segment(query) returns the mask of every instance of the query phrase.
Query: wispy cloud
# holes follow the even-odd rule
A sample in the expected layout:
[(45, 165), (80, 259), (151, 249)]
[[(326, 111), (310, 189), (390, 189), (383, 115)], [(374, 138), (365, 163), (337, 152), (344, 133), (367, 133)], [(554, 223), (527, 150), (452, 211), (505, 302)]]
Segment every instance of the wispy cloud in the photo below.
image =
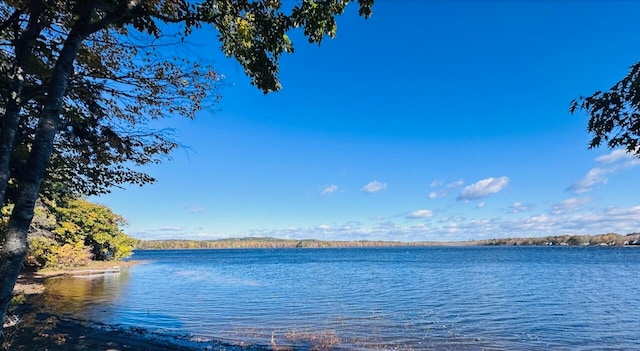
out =
[(194, 213), (201, 213), (205, 212), (205, 208), (200, 206), (192, 206), (189, 208), (189, 212)]
[(617, 149), (619, 150), (614, 150), (609, 154), (597, 157), (595, 160), (599, 163), (603, 164), (607, 164), (614, 163), (620, 160), (632, 160), (637, 159), (637, 158), (623, 149)]
[(387, 186), (387, 184), (375, 180), (370, 182), (363, 187), (362, 186), (361, 191), (368, 192), (366, 193), (372, 194), (380, 191), (385, 189)]
[(476, 208), (481, 209), (485, 207), (486, 207), (486, 203), (484, 202), (479, 202), (476, 206)]
[(580, 194), (594, 190), (597, 186), (607, 184), (610, 176), (621, 171), (640, 165), (640, 159), (631, 154), (628, 153), (624, 150), (614, 150), (609, 154), (598, 157), (594, 160), (602, 166), (591, 168), (584, 177), (572, 185), (567, 189), (575, 194)]
[(592, 191), (596, 185), (602, 184), (606, 184), (608, 180), (607, 174), (608, 175), (614, 172), (613, 169), (599, 168), (596, 167), (591, 169), (582, 179), (572, 185), (569, 189), (575, 194), (581, 194), (587, 192)]
[(591, 201), (591, 199), (586, 197), (576, 197), (574, 198), (570, 198), (562, 201), (554, 205), (551, 210), (551, 213), (555, 215), (562, 215), (571, 213), (575, 212)]
[(420, 221), (418, 226), (415, 221), (407, 225), (400, 225), (391, 221), (372, 223), (368, 226), (361, 223), (329, 226), (318, 225), (307, 228), (293, 228), (256, 231), (251, 231), (250, 236), (267, 236), (287, 238), (313, 238), (329, 240), (388, 240), (411, 241), (463, 241), (471, 238), (480, 239), (515, 237), (537, 237), (569, 234), (573, 235), (596, 234), (614, 232), (622, 234), (636, 232), (640, 225), (640, 205), (626, 208), (608, 208), (595, 210), (588, 212), (566, 212), (562, 214), (546, 213), (538, 213), (523, 217), (468, 218), (461, 216), (444, 217), (436, 221)]
[(333, 184), (327, 186), (321, 191), (320, 195), (323, 197), (329, 196), (330, 195), (334, 193), (339, 189), (337, 185)]
[(392, 221), (382, 221), (384, 222), (379, 222), (375, 224), (374, 228), (378, 230), (392, 230), (400, 227), (394, 222)]
[[(464, 185), (464, 181), (460, 179), (446, 184), (442, 189), (435, 190), (430, 192), (428, 196), (431, 199), (435, 199), (448, 196), (449, 192), (453, 190), (461, 187)], [(442, 186), (444, 182), (440, 180), (435, 180), (430, 184), (431, 188), (438, 188)]]
[(532, 206), (530, 205), (523, 204), (520, 202), (516, 202), (509, 206), (508, 213), (512, 213), (515, 214), (528, 211), (532, 209)]
[(433, 217), (433, 212), (434, 211), (430, 210), (420, 209), (422, 210), (417, 210), (408, 214), (407, 214), (406, 218), (411, 219), (422, 219), (429, 218)]
[(461, 179), (451, 182), (446, 185), (446, 189), (451, 190), (459, 188), (463, 186), (464, 185), (464, 181)]
[(331, 228), (331, 226), (326, 224), (320, 224), (319, 226), (318, 224), (318, 229), (323, 230), (330, 230)]
[(205, 212), (206, 209), (204, 207), (191, 203), (184, 203), (180, 204), (180, 207), (184, 208), (191, 213), (201, 213)]
[(485, 197), (491, 194), (499, 192), (507, 187), (510, 181), (508, 177), (504, 176), (502, 177), (494, 178), (492, 177), (485, 179), (479, 181), (475, 183), (464, 188), (462, 192), (458, 195), (458, 200), (471, 200), (480, 199)]

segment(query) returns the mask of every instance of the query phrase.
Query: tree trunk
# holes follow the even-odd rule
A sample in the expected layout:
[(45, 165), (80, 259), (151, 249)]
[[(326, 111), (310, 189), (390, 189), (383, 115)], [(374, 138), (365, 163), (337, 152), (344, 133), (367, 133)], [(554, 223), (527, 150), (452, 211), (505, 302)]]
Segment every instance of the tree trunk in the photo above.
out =
[(5, 236), (5, 242), (0, 255), (0, 321), (4, 321), (9, 303), (12, 297), (14, 287), (27, 251), (27, 233), (34, 214), (34, 208), (39, 192), (41, 183), (44, 177), (54, 145), (54, 139), (60, 128), (60, 112), (70, 77), (73, 71), (73, 63), (82, 42), (87, 36), (86, 32), (73, 29), (67, 39), (56, 64), (48, 88), (48, 92), (43, 111), (40, 117), (38, 126), (28, 161), (27, 173), (18, 180), (18, 194)]
[[(19, 123), (19, 105), (11, 96), (6, 104), (5, 114), (3, 115), (0, 144), (0, 206), (4, 205), (6, 191), (10, 175), (10, 161), (16, 134)], [(21, 92), (22, 87), (12, 90)]]
[(25, 30), (15, 44), (15, 54), (16, 58), (13, 67), (13, 74), (10, 92), (10, 96), (6, 97), (4, 116), (2, 120), (0, 146), (0, 206), (4, 203), (5, 199), (6, 190), (10, 176), (10, 161), (19, 122), (21, 105), (21, 97), (25, 82), (24, 81), (27, 71), (28, 62), (36, 39), (42, 30), (42, 25), (40, 22), (40, 17), (44, 8), (40, 2), (36, 0), (30, 3), (29, 22)]
[(5, 233), (5, 238), (0, 257), (0, 321), (3, 325), (7, 309), (13, 295), (13, 289), (20, 271), (22, 267), (22, 263), (27, 251), (27, 242), (26, 237), (33, 214), (25, 216), (24, 212), (18, 216), (12, 215), (11, 222), (12, 224)]

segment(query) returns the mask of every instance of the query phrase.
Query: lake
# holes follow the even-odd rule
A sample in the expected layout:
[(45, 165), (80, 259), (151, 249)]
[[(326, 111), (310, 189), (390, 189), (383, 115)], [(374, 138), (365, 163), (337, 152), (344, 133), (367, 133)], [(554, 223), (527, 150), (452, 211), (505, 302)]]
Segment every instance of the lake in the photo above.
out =
[(89, 279), (83, 277), (48, 280), (47, 302), (55, 312), (126, 327), (132, 326), (244, 345), (268, 346), (272, 343), (297, 349), (342, 350), (640, 350), (640, 249), (624, 247), (499, 247), (284, 249), (193, 250), (136, 251), (132, 259), (149, 261), (124, 270), (121, 274)]

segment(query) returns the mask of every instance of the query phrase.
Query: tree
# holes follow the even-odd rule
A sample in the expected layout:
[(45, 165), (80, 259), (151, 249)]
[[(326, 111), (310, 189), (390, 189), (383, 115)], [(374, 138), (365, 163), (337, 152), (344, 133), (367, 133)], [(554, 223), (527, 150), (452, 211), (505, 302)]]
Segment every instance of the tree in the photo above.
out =
[[(0, 6), (0, 85), (2, 123), (0, 130), (0, 203), (12, 202), (14, 207), (4, 234), (0, 256), (0, 321), (4, 318), (14, 285), (27, 249), (27, 234), (39, 193), (50, 183), (79, 188), (86, 193), (99, 193), (124, 182), (143, 184), (154, 181), (150, 176), (135, 171), (130, 165), (159, 162), (177, 145), (166, 133), (146, 129), (149, 120), (180, 114), (190, 117), (206, 106), (217, 77), (211, 66), (181, 57), (163, 57), (157, 46), (166, 44), (167, 33), (172, 30), (176, 41), (181, 41), (198, 28), (209, 25), (215, 29), (223, 52), (240, 63), (253, 84), (266, 93), (280, 89), (278, 77), (278, 60), (283, 53), (293, 52), (293, 46), (287, 35), (290, 30), (299, 27), (311, 43), (320, 43), (325, 36), (335, 36), (336, 16), (343, 13), (346, 5), (356, 0), (301, 0), (297, 5), (284, 7), (279, 0), (6, 0)], [(361, 15), (367, 17), (371, 14), (372, 0), (358, 0)]]
[(589, 117), (587, 131), (593, 134), (589, 147), (593, 148), (598, 147), (604, 143), (611, 149), (623, 147), (630, 153), (640, 157), (640, 61), (632, 66), (628, 75), (605, 92), (597, 91), (587, 97), (582, 97), (571, 102), (570, 111), (573, 115), (577, 109), (586, 111)]
[(126, 224), (124, 218), (113, 213), (110, 208), (78, 198), (68, 198), (58, 203), (46, 200), (46, 205), (40, 201), (36, 208), (28, 239), (29, 247), (26, 264), (42, 267), (61, 267), (82, 265), (92, 260), (116, 260), (130, 256), (137, 241), (120, 231), (120, 225)]
[(115, 260), (130, 256), (133, 250), (134, 240), (120, 231), (119, 226), (126, 223), (123, 217), (115, 214), (108, 207), (92, 203), (82, 199), (75, 199), (70, 201), (63, 207), (57, 208), (57, 226), (54, 232), (68, 243), (78, 243), (90, 248), (93, 258), (97, 260)]

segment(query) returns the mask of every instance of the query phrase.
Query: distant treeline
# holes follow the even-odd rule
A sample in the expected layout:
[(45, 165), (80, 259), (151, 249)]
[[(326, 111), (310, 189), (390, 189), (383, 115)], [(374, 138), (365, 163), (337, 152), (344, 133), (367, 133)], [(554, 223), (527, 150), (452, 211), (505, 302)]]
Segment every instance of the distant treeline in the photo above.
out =
[[(196, 249), (200, 248), (205, 249), (242, 248), (308, 248), (351, 247), (377, 247), (400, 246), (428, 246), (442, 245), (445, 243), (429, 243), (380, 241), (328, 241), (309, 239), (300, 240), (290, 239), (283, 239), (264, 237), (249, 237), (245, 238), (238, 238), (200, 241), (196, 240), (142, 240), (138, 242), (137, 249)], [(474, 243), (456, 243), (457, 245), (469, 245)]]
[(573, 246), (613, 246), (636, 245), (640, 245), (640, 233), (635, 233), (624, 235), (613, 233), (608, 234), (592, 235), (583, 235), (579, 236), (573, 235), (553, 236), (529, 238), (515, 238), (493, 239), (479, 241), (480, 245), (550, 245)]
[(457, 242), (425, 242), (373, 241), (328, 241), (308, 239), (303, 240), (262, 237), (253, 237), (199, 241), (195, 240), (138, 240), (136, 249), (216, 249), (239, 248), (329, 248), (352, 247), (401, 247), (414, 246), (418, 247), (441, 246), (481, 246), (504, 245), (548, 245), (571, 246), (609, 246), (640, 245), (640, 234), (636, 233), (624, 235), (609, 233), (611, 234), (574, 236), (570, 235), (529, 238), (512, 238)]

